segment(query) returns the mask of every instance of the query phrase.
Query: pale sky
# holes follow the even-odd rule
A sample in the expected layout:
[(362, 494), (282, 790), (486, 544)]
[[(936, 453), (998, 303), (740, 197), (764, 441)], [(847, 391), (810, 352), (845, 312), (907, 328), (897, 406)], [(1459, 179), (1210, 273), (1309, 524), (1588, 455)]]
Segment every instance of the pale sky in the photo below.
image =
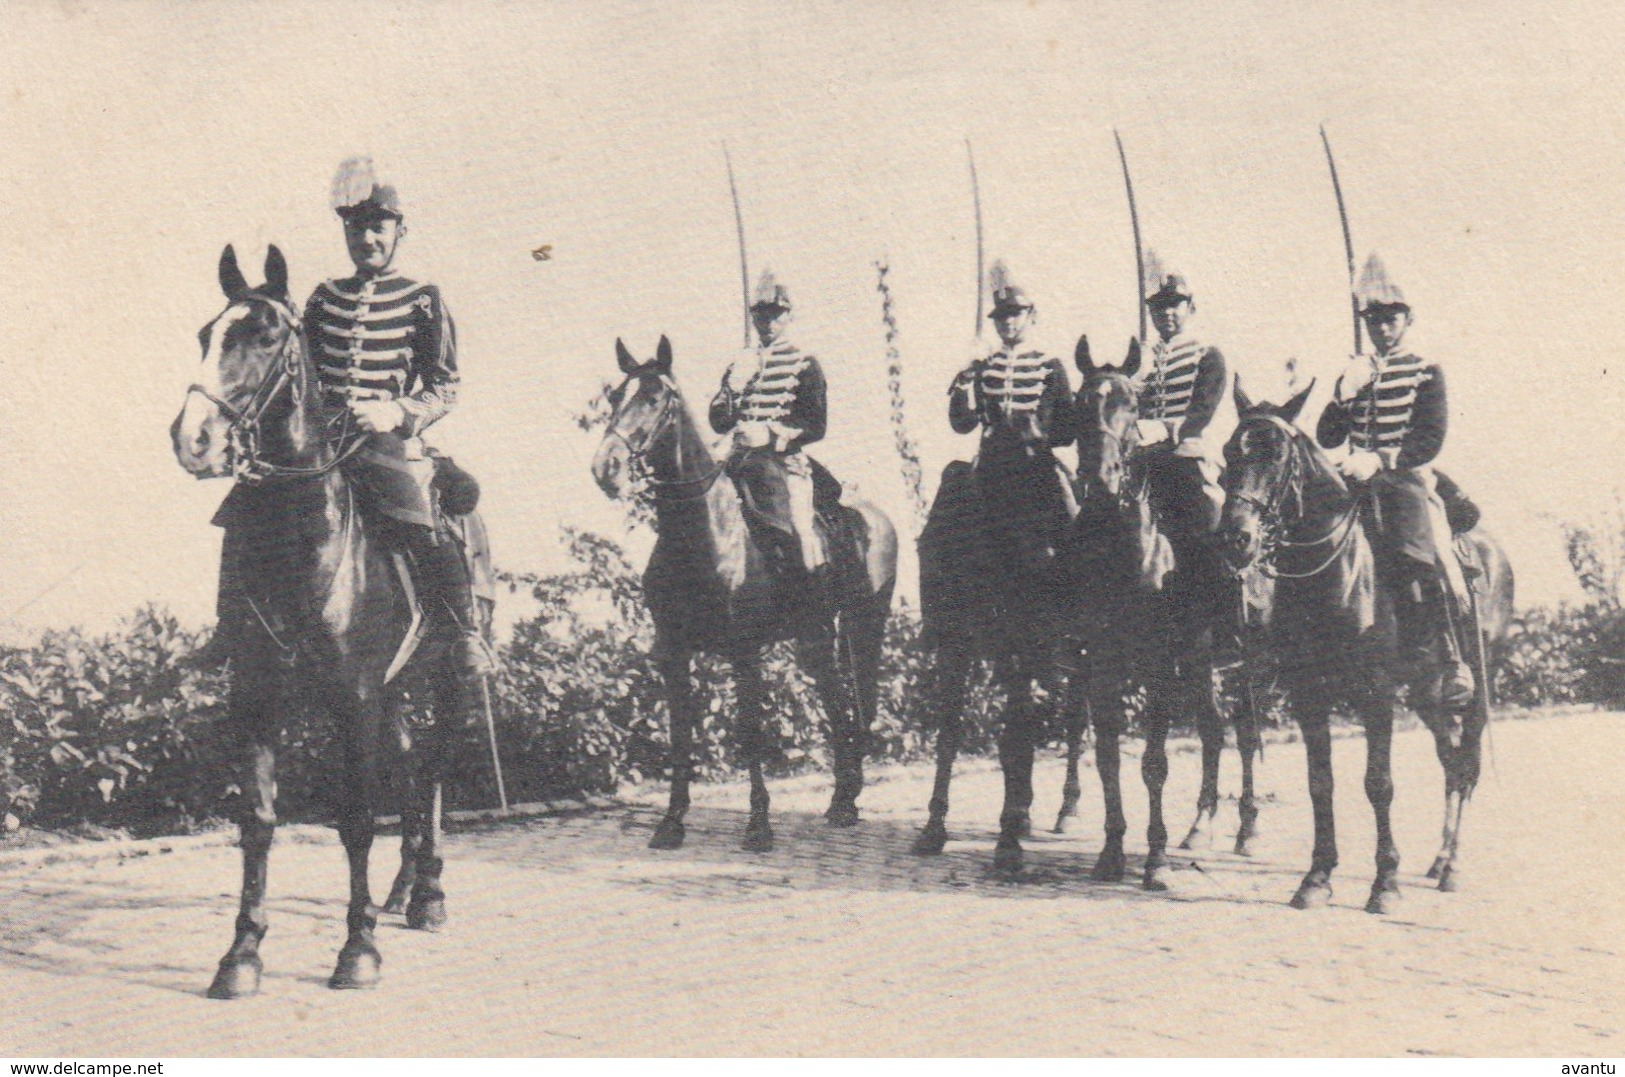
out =
[(616, 336), (644, 356), (668, 333), (690, 398), (703, 405), (740, 340), (737, 252), (720, 144), (726, 138), (738, 170), (753, 272), (770, 264), (794, 293), (798, 342), (821, 357), (832, 384), (830, 434), (814, 453), (911, 527), (890, 438), (875, 258), (890, 257), (912, 431), (924, 447), (928, 482), (975, 443), (947, 430), (945, 388), (973, 341), (974, 230), (963, 140), (976, 146), (990, 257), (1003, 257), (1040, 306), (1038, 342), (1067, 357), (1080, 330), (1114, 356), (1135, 328), (1133, 244), (1110, 130), (1123, 132), (1148, 242), (1189, 277), (1198, 295), (1198, 332), (1223, 348), (1255, 396), (1280, 396), (1288, 356), (1323, 383), (1307, 414), (1316, 415), (1351, 343), (1342, 239), (1315, 125), (1325, 122), (1336, 150), (1360, 259), (1376, 248), (1418, 311), (1410, 344), (1448, 371), (1453, 429), (1442, 462), (1480, 502), (1514, 558), (1523, 605), (1574, 596), (1553, 519), (1582, 517), (1621, 483), (1625, 345), (1616, 333), (1625, 263), (1624, 15), (1619, 5), (1550, 3), (1312, 5), (1048, 3), (419, 4), (11, 3), (0, 48), (0, 637), (73, 622), (102, 629), (149, 599), (198, 624), (211, 618), (219, 536), (207, 521), (227, 484), (192, 480), (175, 464), (166, 435), (198, 356), (195, 332), (222, 307), (214, 263), (229, 240), (254, 281), (269, 241), (288, 254), (297, 295), (349, 268), (327, 190), (341, 158), (368, 152), (402, 193), (411, 230), (400, 268), (440, 284), (458, 325), (464, 402), (432, 435), (481, 477), (498, 564), (521, 571), (561, 567), (560, 524), (617, 532), (622, 518), (589, 480), (594, 441), (568, 421), (612, 371)]

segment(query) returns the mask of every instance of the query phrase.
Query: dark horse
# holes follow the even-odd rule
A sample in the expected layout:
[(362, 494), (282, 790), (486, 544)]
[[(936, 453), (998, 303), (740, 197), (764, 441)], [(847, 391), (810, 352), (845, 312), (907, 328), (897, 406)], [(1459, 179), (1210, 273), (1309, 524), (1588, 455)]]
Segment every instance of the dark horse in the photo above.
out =
[[(962, 715), (973, 669), (978, 660), (992, 660), (994, 680), (1005, 696), (998, 746), (1005, 787), (994, 867), (1012, 873), (1022, 866), (1021, 839), (1031, 833), (1032, 777), (1035, 749), (1044, 738), (1046, 716), (1036, 697), (1039, 686), (1049, 692), (1051, 713), (1061, 713), (1069, 668), (1077, 663), (1070, 619), (1076, 585), (1061, 550), (1072, 513), (1067, 484), (1035, 412), (1013, 414), (984, 432), (975, 465), (956, 460), (945, 469), (919, 542), (921, 603), (926, 644), (935, 652), (928, 698), (937, 728), (935, 779), (926, 823), (912, 846), (917, 855), (941, 854), (950, 836), (946, 827), (952, 771), (962, 740)], [(1073, 808), (1078, 797), (1075, 766), (1064, 794)], [(1058, 830), (1069, 813), (1064, 806)]]
[(421, 648), (437, 712), (435, 727), (416, 746), (384, 683), (393, 660), (407, 656), (419, 622), (389, 554), (373, 537), (339, 466), (358, 442), (344, 415), (325, 410), (298, 314), (288, 297), (286, 261), (274, 245), (269, 250), (262, 287), (249, 288), (228, 245), (220, 259), (219, 278), (228, 306), (201, 331), (202, 366), (170, 433), (178, 463), (195, 477), (240, 477), (215, 520), (224, 526), (220, 636), (232, 670), (227, 720), (241, 763), (243, 883), (234, 939), (207, 993), (217, 999), (256, 994), (263, 969), (257, 949), (267, 929), (266, 872), (276, 821), (276, 751), (283, 717), (301, 699), (325, 712), (337, 729), (343, 762), (336, 790), (338, 827), (351, 869), (347, 935), (329, 984), (335, 988), (367, 988), (379, 980), (381, 960), (374, 938), (378, 910), (371, 901), (367, 868), (380, 792), (381, 761), (394, 763), (407, 786), (403, 813), (403, 864), (399, 890), (410, 880), (407, 925), (432, 930), (446, 922), (439, 829), (440, 784), (448, 734), (470, 703), (442, 648)]
[[(1235, 392), (1240, 421), (1226, 448), (1226, 502), (1221, 529), (1227, 559), (1237, 569), (1261, 562), (1276, 578), (1272, 631), (1283, 683), (1306, 745), (1315, 835), (1311, 866), (1290, 902), (1296, 909), (1324, 906), (1331, 896), (1330, 876), (1337, 864), (1329, 719), (1334, 704), (1348, 703), (1363, 719), (1367, 743), (1366, 792), (1375, 814), (1377, 831), (1376, 874), (1366, 908), (1371, 913), (1391, 912), (1400, 896), (1397, 875), (1400, 858), (1389, 821), (1392, 798), (1391, 746), (1399, 677), (1393, 608), (1361, 518), (1360, 500), (1308, 435), (1294, 425), (1313, 384), (1282, 405), (1253, 405), (1238, 385)], [(1456, 886), (1454, 865), (1461, 811), (1479, 775), (1481, 738), (1488, 720), (1487, 649), (1504, 632), (1512, 600), (1512, 576), (1504, 554), (1488, 535), (1476, 529), (1464, 537), (1479, 568), (1471, 620), (1483, 627), (1470, 633), (1462, 652), (1478, 665), (1479, 697), (1468, 716), (1422, 706), (1419, 713), (1433, 732), (1446, 773), (1447, 805), (1445, 843), (1432, 872), (1446, 891)]]
[[(1148, 889), (1166, 889), (1167, 835), (1161, 796), (1168, 774), (1166, 741), (1173, 716), (1193, 713), (1202, 745), (1203, 774), (1196, 819), (1183, 845), (1189, 849), (1209, 831), (1218, 803), (1218, 771), (1224, 740), (1223, 718), (1205, 640), (1211, 627), (1195, 592), (1212, 581), (1180, 577), (1193, 568), (1175, 564), (1173, 547), (1160, 528), (1150, 495), (1148, 461), (1137, 441), (1138, 395), (1133, 377), (1141, 359), (1136, 341), (1121, 367), (1094, 364), (1084, 339), (1079, 340), (1075, 361), (1083, 379), (1074, 410), (1078, 433), (1080, 509), (1070, 550), (1075, 577), (1086, 581), (1079, 594), (1079, 630), (1088, 657), (1085, 695), (1096, 732), (1096, 757), (1105, 803), (1106, 843), (1093, 871), (1097, 880), (1120, 880), (1126, 870), (1123, 842), (1126, 826), (1122, 803), (1119, 745), (1125, 722), (1124, 697), (1138, 686), (1144, 689), (1145, 746), (1141, 767), (1149, 798), (1148, 849), (1142, 884)], [(1254, 758), (1260, 747), (1255, 710), (1245, 699), (1236, 714), (1237, 741), (1243, 764), (1236, 852), (1249, 854), (1258, 812), (1254, 786)]]
[(831, 542), (833, 571), (827, 587), (772, 571), (767, 553), (750, 531), (735, 483), (723, 479), (726, 461), (713, 456), (672, 376), (672, 346), (662, 336), (655, 359), (639, 364), (618, 340), (617, 360), (625, 379), (610, 395), (613, 414), (592, 466), (595, 479), (609, 497), (621, 495), (634, 465), (646, 469), (656, 511), (658, 539), (644, 576), (645, 597), (656, 628), (654, 656), (664, 680), (671, 724), (671, 787), (669, 807), (649, 843), (652, 849), (675, 849), (683, 844), (693, 767), (692, 734), (700, 712), (691, 677), (693, 654), (704, 651), (725, 657), (734, 669), (738, 715), (735, 735), (751, 776), (750, 813), (743, 844), (750, 852), (770, 850), (773, 840), (763, 766), (770, 748), (764, 726), (765, 690), (760, 664), (763, 647), (778, 640), (795, 638), (800, 661), (813, 678), (831, 729), (836, 784), (826, 817), (833, 826), (852, 826), (859, 820), (856, 800), (862, 788), (865, 739), (875, 714), (880, 653), (895, 580), (897, 544), (894, 528), (885, 515), (868, 502), (839, 506), (834, 528), (850, 537)]

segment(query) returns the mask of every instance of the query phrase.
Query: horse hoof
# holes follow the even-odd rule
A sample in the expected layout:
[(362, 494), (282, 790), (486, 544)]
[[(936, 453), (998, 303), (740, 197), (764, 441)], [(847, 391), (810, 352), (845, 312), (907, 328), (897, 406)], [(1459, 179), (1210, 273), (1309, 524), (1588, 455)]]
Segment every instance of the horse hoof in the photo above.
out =
[(944, 824), (938, 820), (930, 820), (917, 836), (910, 849), (915, 855), (926, 856), (940, 855), (944, 850), (949, 837)]
[(258, 994), (263, 968), (261, 960), (256, 954), (238, 958), (227, 957), (222, 959), (216, 974), (207, 991), (207, 997), (211, 999), (227, 1000), (251, 997)]
[(1236, 855), (1247, 857), (1253, 856), (1252, 839), (1238, 836), (1233, 850)]
[(774, 842), (773, 832), (769, 823), (764, 820), (759, 822), (752, 821), (747, 827), (742, 847), (746, 852), (764, 853), (772, 850)]
[(833, 804), (826, 810), (825, 817), (828, 825), (835, 828), (848, 828), (857, 825), (860, 820), (859, 811), (855, 803), (844, 803)]
[(376, 987), (381, 977), (381, 956), (375, 946), (369, 943), (350, 941), (342, 948), (334, 972), (327, 983), (329, 987), (336, 990), (370, 989)]
[(1062, 835), (1067, 833), (1071, 822), (1077, 818), (1077, 812), (1074, 810), (1069, 810), (1063, 809), (1058, 816), (1051, 833)]
[(1098, 857), (1092, 872), (1092, 878), (1098, 882), (1120, 882), (1126, 874), (1126, 864), (1125, 857), (1120, 845), (1108, 844)]
[(1459, 891), (1462, 887), (1458, 871), (1451, 865), (1447, 864), (1441, 871), (1438, 877), (1438, 889), (1442, 892), (1453, 893)]
[(1373, 883), (1371, 894), (1365, 907), (1366, 912), (1377, 915), (1387, 915), (1397, 911), (1400, 905), (1401, 893), (1396, 884)]
[(1449, 858), (1441, 854), (1435, 859), (1430, 867), (1425, 874), (1425, 877), (1429, 879), (1439, 879), (1443, 878), (1449, 867)]
[(1007, 835), (1001, 837), (996, 847), (994, 855), (994, 868), (996, 872), (1006, 875), (1017, 875), (1023, 870), (1024, 853), (1018, 839)]
[(1143, 889), (1150, 892), (1167, 892), (1170, 888), (1168, 879), (1169, 871), (1169, 866), (1165, 864), (1152, 864), (1148, 863), (1145, 868), (1142, 883)]
[(381, 914), (399, 915), (406, 911), (406, 899), (404, 895), (398, 895), (392, 892), (381, 908)]
[(409, 929), (430, 932), (436, 932), (442, 929), (449, 920), (443, 896), (431, 896), (423, 898), (414, 897), (406, 910), (406, 924)]
[(1312, 883), (1307, 881), (1302, 883), (1289, 903), (1290, 907), (1301, 910), (1312, 910), (1327, 907), (1332, 896), (1332, 889), (1328, 883)]
[(647, 846), (655, 850), (673, 850), (683, 847), (686, 835), (686, 828), (683, 822), (666, 816), (661, 820)]

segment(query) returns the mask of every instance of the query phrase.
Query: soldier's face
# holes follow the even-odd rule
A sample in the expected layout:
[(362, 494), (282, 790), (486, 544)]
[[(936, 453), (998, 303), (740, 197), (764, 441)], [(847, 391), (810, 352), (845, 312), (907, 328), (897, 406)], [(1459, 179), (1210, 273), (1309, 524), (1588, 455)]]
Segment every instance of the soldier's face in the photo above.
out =
[(1023, 340), (1032, 320), (1032, 308), (1022, 308), (1012, 311), (1000, 312), (994, 316), (994, 324), (1001, 341), (1007, 346), (1014, 346)]
[(344, 223), (346, 242), (350, 256), (358, 271), (364, 274), (375, 274), (388, 267), (392, 260), (402, 234), (401, 221), (392, 217), (378, 217), (373, 219), (349, 218)]
[(1190, 300), (1182, 298), (1173, 303), (1157, 303), (1149, 306), (1150, 317), (1161, 338), (1165, 341), (1182, 332), (1194, 309)]
[(766, 306), (753, 308), (751, 313), (753, 322), (761, 342), (764, 346), (772, 344), (782, 336), (790, 320), (790, 312), (776, 307)]
[(1365, 315), (1365, 322), (1370, 339), (1379, 354), (1386, 354), (1399, 346), (1411, 321), (1410, 311), (1403, 308), (1378, 308)]

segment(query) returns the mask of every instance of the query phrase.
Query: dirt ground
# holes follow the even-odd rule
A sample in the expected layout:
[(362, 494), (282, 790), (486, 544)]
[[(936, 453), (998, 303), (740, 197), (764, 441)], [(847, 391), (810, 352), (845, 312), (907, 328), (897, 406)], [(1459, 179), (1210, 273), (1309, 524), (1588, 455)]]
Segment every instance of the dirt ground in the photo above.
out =
[[(1469, 815), (1460, 893), (1442, 894), (1421, 877), (1437, 848), (1443, 781), (1428, 736), (1411, 730), (1396, 741), (1396, 831), (1404, 859), (1404, 908), (1386, 919), (1361, 912), (1372, 872), (1373, 828), (1361, 785), (1364, 748), (1358, 737), (1335, 742), (1341, 860), (1332, 907), (1305, 914), (1284, 905), (1309, 859), (1310, 821), (1301, 747), (1273, 745), (1263, 768), (1264, 832), (1252, 861), (1225, 853), (1237, 822), (1233, 798), (1221, 808), (1217, 850), (1182, 859), (1171, 894), (1089, 880), (1103, 815), (1092, 771), (1085, 771), (1084, 814), (1069, 837), (1035, 836), (1023, 879), (1008, 882), (989, 873), (1001, 780), (990, 762), (961, 766), (950, 821), (956, 839), (940, 858), (918, 859), (908, 849), (930, 793), (927, 767), (873, 769), (859, 828), (834, 832), (820, 820), (828, 785), (818, 777), (775, 784), (776, 850), (760, 855), (740, 851), (746, 795), (739, 786), (705, 788), (691, 813), (688, 846), (673, 854), (644, 848), (659, 812), (649, 804), (472, 827), (451, 836), (446, 880), (453, 922), (443, 934), (410, 933), (395, 916), (380, 925), (385, 980), (376, 992), (336, 993), (323, 986), (342, 938), (345, 884), (341, 850), (331, 838), (277, 843), (263, 994), (230, 1004), (202, 997), (230, 937), (239, 871), (234, 848), (189, 848), (133, 859), (74, 862), (0, 870), (0, 1056), (804, 1054), (1359, 1055), (1619, 1055), (1625, 984), (1620, 866), (1625, 860), (1625, 715), (1594, 713), (1495, 723), (1495, 759)], [(1189, 750), (1174, 755), (1168, 802), (1177, 841), (1194, 806), (1199, 761)], [(1131, 856), (1144, 851), (1144, 792), (1134, 766), (1125, 768)], [(1041, 764), (1036, 822), (1048, 826), (1059, 799), (1060, 762)], [(392, 841), (374, 859), (380, 895), (396, 861)], [(1237, 762), (1226, 753), (1224, 791), (1235, 792)]]

